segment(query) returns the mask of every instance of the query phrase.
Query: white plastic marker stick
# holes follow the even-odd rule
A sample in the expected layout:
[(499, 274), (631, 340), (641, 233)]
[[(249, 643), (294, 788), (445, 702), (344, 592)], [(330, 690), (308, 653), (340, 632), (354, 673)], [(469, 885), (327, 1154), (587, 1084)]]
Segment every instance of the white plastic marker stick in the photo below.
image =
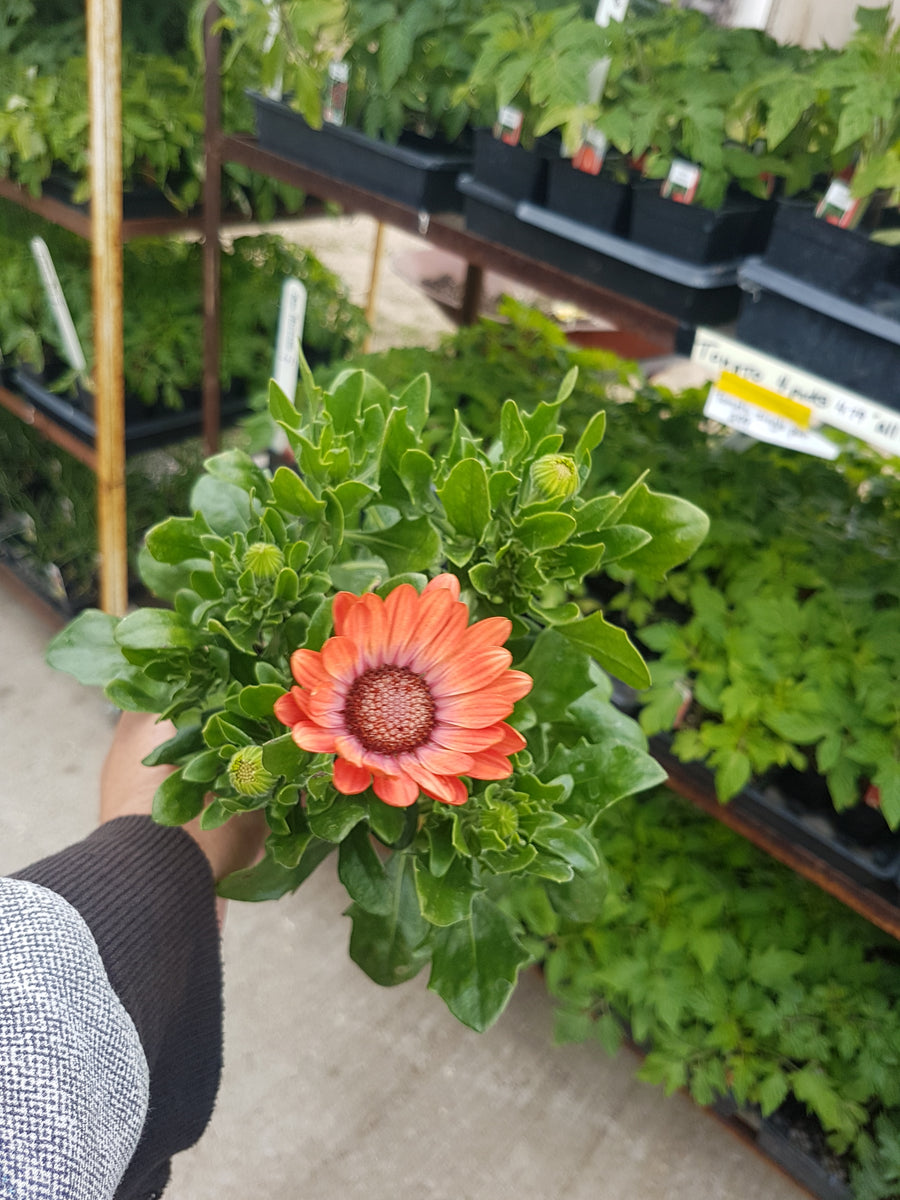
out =
[(86, 373), (87, 364), (61, 285), (47, 245), (41, 237), (35, 236), (30, 241), (30, 247), (37, 264), (48, 300), (63, 343), (65, 357), (71, 367), (82, 375)]
[(295, 278), (286, 278), (282, 286), (273, 371), (273, 378), (289, 400), (293, 401), (296, 392), (299, 370), (299, 356), (305, 320), (307, 300), (307, 289), (301, 281)]
[[(282, 286), (273, 370), (273, 379), (289, 400), (294, 401), (298, 381), (300, 349), (305, 321), (307, 301), (307, 289), (300, 280), (288, 277)], [(270, 449), (277, 453), (283, 453), (288, 447), (287, 436), (279, 426), (275, 432)]]
[[(604, 90), (611, 62), (610, 58), (604, 58), (596, 62), (588, 72), (588, 103), (593, 104), (598, 103)], [(622, 21), (626, 14), (630, 0), (598, 0), (594, 21), (599, 27), (606, 28), (613, 20)]]

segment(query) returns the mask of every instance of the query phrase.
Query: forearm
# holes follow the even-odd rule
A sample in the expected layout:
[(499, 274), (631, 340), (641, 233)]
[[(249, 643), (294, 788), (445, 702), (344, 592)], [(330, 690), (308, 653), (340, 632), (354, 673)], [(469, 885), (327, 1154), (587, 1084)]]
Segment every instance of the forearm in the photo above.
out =
[(137, 1150), (116, 1193), (118, 1200), (142, 1199), (165, 1186), (170, 1155), (194, 1143), (204, 1130), (212, 1110), (221, 1068), (221, 970), (212, 873), (206, 857), (184, 830), (159, 827), (148, 816), (123, 816), (102, 825), (85, 840), (16, 874), (15, 879), (34, 882), (63, 898), (86, 923), (111, 988), (132, 1021), (149, 1067), (149, 1110)]

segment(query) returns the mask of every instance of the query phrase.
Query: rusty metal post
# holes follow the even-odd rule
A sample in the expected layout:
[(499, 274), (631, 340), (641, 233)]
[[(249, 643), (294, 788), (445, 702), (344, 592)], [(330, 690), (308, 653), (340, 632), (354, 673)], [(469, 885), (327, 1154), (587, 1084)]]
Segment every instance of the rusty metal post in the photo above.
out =
[(120, 615), (127, 609), (127, 560), (122, 306), (122, 145), (121, 122), (121, 0), (86, 0), (90, 141), (91, 245), (95, 362), (96, 471), (100, 568), (100, 604), (105, 611)]
[(222, 136), (221, 122), (221, 38), (212, 28), (219, 14), (218, 4), (210, 3), (204, 14), (204, 46), (205, 68), (204, 99), (205, 121), (205, 172), (203, 198), (203, 286), (204, 328), (202, 401), (204, 446), (207, 454), (214, 454), (219, 448), (221, 420), (220, 371), (220, 256)]

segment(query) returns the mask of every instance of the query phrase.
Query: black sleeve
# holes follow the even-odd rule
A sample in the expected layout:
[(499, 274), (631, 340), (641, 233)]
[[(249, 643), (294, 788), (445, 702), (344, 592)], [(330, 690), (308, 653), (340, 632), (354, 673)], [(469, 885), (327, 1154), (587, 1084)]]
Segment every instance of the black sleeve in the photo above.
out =
[(101, 826), (86, 839), (13, 875), (40, 884), (62, 896), (80, 913), (94, 937), (110, 981), (138, 1031), (150, 1071), (149, 1110), (139, 1145), (116, 1193), (116, 1200), (147, 1200), (160, 1194), (168, 1179), (171, 1155), (197, 1142), (211, 1115), (221, 1072), (222, 1050), (222, 977), (213, 875), (201, 850), (183, 829), (158, 826), (148, 816), (123, 816)]

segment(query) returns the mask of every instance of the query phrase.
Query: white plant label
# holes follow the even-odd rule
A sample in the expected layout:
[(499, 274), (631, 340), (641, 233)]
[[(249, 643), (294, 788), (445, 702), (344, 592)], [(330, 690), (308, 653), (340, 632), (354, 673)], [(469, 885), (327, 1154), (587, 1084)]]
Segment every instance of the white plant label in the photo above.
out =
[(30, 247), (38, 267), (44, 289), (63, 344), (65, 357), (71, 367), (78, 372), (84, 374), (87, 368), (86, 360), (49, 250), (44, 240), (36, 235), (30, 241)]
[(307, 290), (303, 283), (295, 278), (286, 278), (282, 286), (273, 372), (275, 382), (288, 398), (293, 401), (297, 387), (299, 371), (299, 354), (305, 320), (307, 300)]
[[(589, 69), (587, 78), (588, 100), (590, 104), (598, 103), (604, 91), (611, 63), (610, 58), (604, 58), (599, 60)], [(598, 0), (594, 21), (598, 26), (605, 28), (613, 21), (622, 21), (626, 14), (630, 0)]]
[(744, 400), (731, 395), (714, 385), (710, 389), (704, 408), (704, 415), (756, 440), (776, 445), (824, 459), (833, 460), (838, 456), (839, 447), (822, 435), (811, 430), (801, 428), (792, 421)]

